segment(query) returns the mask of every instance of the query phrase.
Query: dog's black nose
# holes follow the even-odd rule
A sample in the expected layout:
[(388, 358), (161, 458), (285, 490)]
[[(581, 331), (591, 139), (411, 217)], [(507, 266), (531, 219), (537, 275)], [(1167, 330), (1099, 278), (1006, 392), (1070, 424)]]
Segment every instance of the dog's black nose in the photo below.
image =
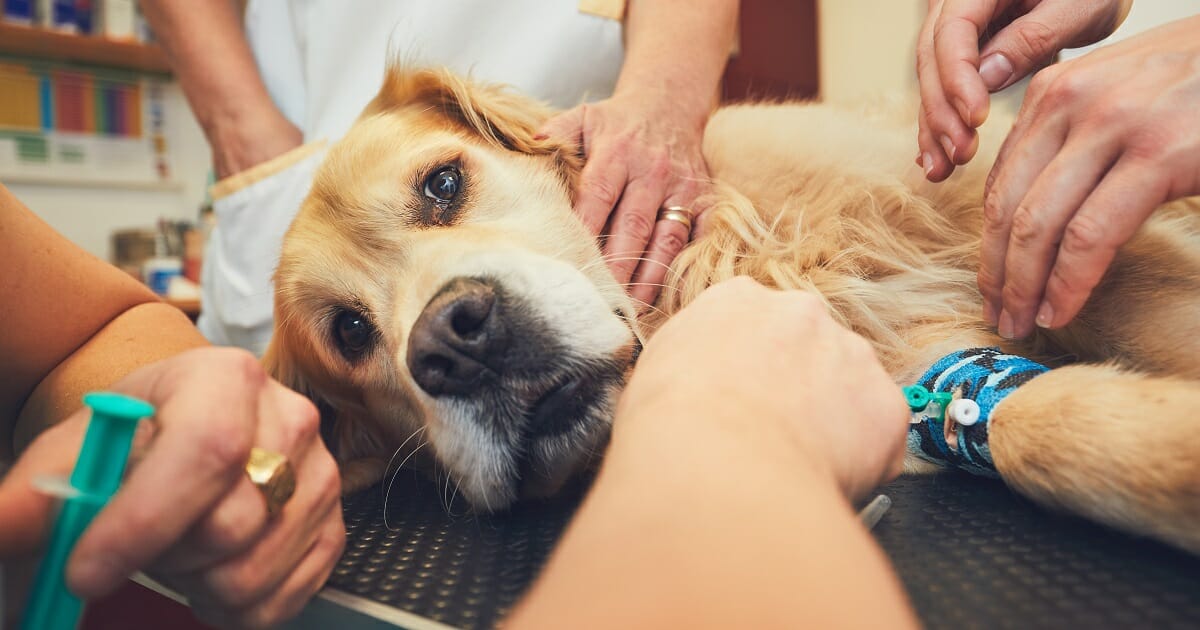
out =
[(458, 278), (449, 282), (429, 301), (413, 326), (410, 334), (406, 359), (408, 367), (416, 382), (424, 391), (433, 396), (469, 394), (478, 388), (484, 376), (507, 346), (507, 333), (494, 288), (485, 282), (467, 278)]

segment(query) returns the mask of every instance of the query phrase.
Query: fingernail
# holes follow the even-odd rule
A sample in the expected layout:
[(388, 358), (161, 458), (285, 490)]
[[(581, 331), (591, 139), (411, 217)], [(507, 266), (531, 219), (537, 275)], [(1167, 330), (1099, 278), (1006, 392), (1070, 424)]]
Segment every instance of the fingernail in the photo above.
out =
[(923, 160), (924, 154), (922, 153), (918, 153), (914, 160), (917, 165), (919, 166), (923, 166)]
[(981, 62), (979, 69), (979, 73), (985, 84), (990, 91), (996, 91), (1006, 86), (1014, 74), (1014, 67), (1008, 58), (1000, 53), (994, 53), (984, 58)]
[(999, 318), (998, 333), (1003, 339), (1014, 339), (1014, 324), (1012, 316), (1008, 312), (1007, 310), (1002, 310)]
[(1053, 322), (1054, 314), (1053, 308), (1048, 301), (1043, 303), (1040, 307), (1036, 318), (1036, 322), (1039, 327), (1045, 328), (1049, 328)]
[(947, 155), (951, 162), (955, 162), (956, 152), (956, 148), (948, 136), (942, 135), (940, 138), (940, 142)]
[(963, 122), (969, 126), (971, 123), (970, 110), (962, 100), (956, 98), (954, 101), (954, 105), (960, 116)]
[(989, 300), (984, 302), (984, 318), (988, 325), (992, 327), (998, 327), (998, 311), (994, 303)]
[(922, 168), (927, 176), (931, 173), (934, 168), (934, 164), (932, 156), (930, 153), (927, 152), (922, 154), (921, 159)]
[(71, 592), (82, 598), (89, 599), (94, 597), (101, 586), (115, 579), (114, 574), (120, 573), (113, 558), (98, 554), (86, 559), (81, 559), (72, 566), (67, 576), (67, 586)]

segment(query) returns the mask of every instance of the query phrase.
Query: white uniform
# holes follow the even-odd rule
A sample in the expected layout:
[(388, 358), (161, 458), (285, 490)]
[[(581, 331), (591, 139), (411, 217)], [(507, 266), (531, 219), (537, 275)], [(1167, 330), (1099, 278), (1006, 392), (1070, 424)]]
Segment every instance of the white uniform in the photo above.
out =
[[(397, 58), (414, 65), (439, 65), (487, 81), (504, 83), (563, 109), (611, 95), (624, 57), (620, 22), (580, 12), (572, 0), (253, 0), (246, 9), (246, 32), (268, 90), (284, 114), (302, 130), (306, 142), (340, 139), (379, 88), (388, 58)], [(215, 200), (217, 224), (206, 250), (200, 331), (215, 344), (241, 346), (261, 355), (272, 331), (273, 274), (284, 234), (307, 191), (324, 151), (317, 151), (277, 172)]]

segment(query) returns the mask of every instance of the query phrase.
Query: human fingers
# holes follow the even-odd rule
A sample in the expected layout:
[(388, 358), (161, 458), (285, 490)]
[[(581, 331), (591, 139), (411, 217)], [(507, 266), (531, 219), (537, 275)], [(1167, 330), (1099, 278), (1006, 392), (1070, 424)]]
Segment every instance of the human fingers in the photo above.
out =
[(953, 172), (953, 164), (948, 157), (945, 149), (934, 134), (930, 121), (934, 118), (955, 114), (947, 109), (934, 54), (933, 27), (940, 7), (931, 5), (929, 13), (918, 37), (917, 56), (917, 70), (921, 103), (918, 113), (918, 140), (919, 152), (916, 162), (923, 170), (930, 181), (942, 181)]
[(661, 219), (655, 223), (649, 247), (639, 263), (629, 284), (631, 298), (648, 309), (653, 305), (664, 286), (670, 272), (670, 264), (688, 243), (691, 231), (689, 226), (674, 220)]
[[(953, 77), (945, 75), (946, 70), (955, 71), (953, 81), (961, 81), (958, 77), (965, 74), (964, 66), (977, 75), (972, 81), (979, 82), (973, 60), (978, 58), (978, 37), (974, 24), (961, 15), (963, 9), (958, 9), (959, 14), (949, 13), (956, 7), (981, 4), (994, 5), (996, 0), (972, 0), (964, 4), (963, 0), (945, 0), (928, 28), (928, 47), (920, 57), (918, 70), (923, 113), (928, 133), (941, 148), (948, 162), (942, 167), (934, 153), (935, 171), (943, 179), (953, 171), (955, 165), (966, 164), (974, 155), (978, 148), (978, 139), (971, 118), (971, 110), (963, 96), (948, 91)], [(986, 94), (981, 98), (973, 98), (976, 113), (986, 116)]]
[(0, 479), (0, 524), (0, 558), (13, 559), (30, 554), (41, 548), (53, 522), (55, 502), (53, 498), (35, 488), (34, 479), (41, 475), (68, 475), (81, 446), (87, 423), (87, 409), (81, 409), (64, 421), (45, 429), (26, 449)]
[(1048, 73), (1044, 70), (1034, 81), (1013, 127), (1001, 148), (986, 181), (980, 251), (980, 264), (977, 281), (984, 303), (984, 318), (991, 325), (999, 327), (1004, 303), (1005, 270), (1012, 225), (1012, 216), (1039, 174), (1057, 153), (1066, 137), (1067, 122), (1061, 114), (1043, 114), (1040, 103)]
[(583, 146), (583, 126), (584, 106), (579, 106), (553, 116), (544, 123), (534, 138), (539, 139), (545, 139), (549, 138), (565, 144), (575, 146), (582, 150)]
[(292, 499), (270, 524), (265, 534), (247, 551), (216, 566), (200, 571), (196, 576), (196, 592), (207, 594), (208, 599), (228, 608), (242, 608), (264, 599), (277, 590), (304, 558), (313, 544), (333, 520), (341, 525), (340, 489), (335, 465), (329, 457), (308, 457), (297, 473), (298, 489), (304, 492)]
[[(933, 31), (933, 45), (941, 89), (962, 123), (974, 129), (986, 120), (990, 108), (988, 90), (981, 75), (980, 56), (980, 41), (995, 18), (1006, 10), (1013, 0), (946, 0), (936, 20)], [(935, 134), (947, 128), (942, 120), (932, 121)]]
[(1071, 321), (1079, 312), (1111, 263), (1118, 249), (1127, 242), (1161, 202), (1169, 197), (1168, 186), (1164, 184), (1156, 165), (1125, 155), (1114, 165), (1065, 228), (1055, 263), (1045, 289), (1045, 296), (1037, 315), (1037, 325), (1049, 328), (1060, 327)]
[[(909, 409), (901, 390), (884, 368), (873, 348), (864, 338), (855, 334), (854, 350), (845, 356), (854, 359), (844, 373), (855, 373), (853, 392), (846, 392), (856, 402), (843, 412), (857, 414), (856, 422), (850, 426), (853, 430), (842, 435), (840, 446), (846, 455), (845, 464), (846, 468), (843, 487), (849, 499), (856, 501), (865, 498), (872, 490), (896, 478), (903, 468), (910, 417)], [(864, 434), (874, 435), (872, 444), (864, 444), (860, 438)]]
[[(260, 439), (288, 454), (295, 467), (296, 493), (272, 518), (265, 532), (247, 550), (235, 556), (220, 556), (214, 564), (181, 576), (172, 575), (169, 568), (156, 563), (153, 574), (166, 576), (190, 598), (199, 598), (214, 607), (229, 609), (245, 608), (270, 596), (294, 571), (330, 521), (341, 522), (339, 478), (335, 462), (316, 437), (315, 424), (310, 434), (308, 428), (270, 427), (288, 414), (291, 397), (300, 397), (276, 384), (279, 390), (265, 396), (269, 408), (264, 410), (262, 424), (268, 427)], [(280, 433), (291, 435), (281, 439)]]
[(247, 478), (232, 484), (225, 496), (219, 498), (209, 513), (203, 516), (178, 540), (153, 560), (154, 571), (165, 571), (170, 574), (197, 570), (210, 566), (224, 558), (239, 554), (255, 544), (268, 524), (269, 516), (264, 506), (262, 494)]
[(1038, 176), (1025, 198), (1019, 203), (1012, 216), (1010, 237), (1006, 255), (1000, 334), (1008, 338), (1023, 338), (1032, 333), (1037, 312), (1066, 227), (1109, 168), (1117, 150), (1116, 144), (1100, 134), (1080, 132), (1069, 137), (1061, 151)]
[(600, 235), (623, 194), (629, 177), (628, 164), (625, 158), (624, 143), (618, 140), (611, 142), (593, 139), (587, 141), (587, 158), (578, 183), (575, 211), (585, 225), (593, 234)]
[[(666, 196), (667, 180), (670, 174), (670, 162), (664, 153), (653, 153), (642, 158), (646, 163), (625, 185), (619, 204), (611, 216), (606, 230), (608, 235), (603, 248), (610, 269), (618, 282), (624, 284), (629, 282), (647, 250), (647, 246), (654, 231), (659, 210)], [(614, 161), (623, 161), (623, 157), (614, 156)]]
[(1124, 18), (1130, 3), (1111, 1), (1104, 2), (1085, 2), (1043, 1), (995, 33), (986, 43), (980, 53), (978, 75), (988, 90), (993, 92), (1001, 90), (1050, 63), (1062, 49), (1079, 47), (1096, 42), (1112, 33)]
[(239, 608), (230, 608), (204, 600), (191, 601), (199, 618), (217, 627), (264, 628), (273, 627), (296, 616), (327, 581), (343, 551), (345, 543), (345, 529), (338, 511), (338, 518), (326, 520), (321, 532), (307, 549), (302, 559), (280, 584), (263, 598)]
[(195, 350), (144, 369), (113, 389), (144, 398), (157, 406), (155, 420), (161, 427), (155, 443), (112, 500), (80, 538), (66, 571), (71, 589), (83, 598), (100, 597), (171, 546), (243, 477), (257, 422), (257, 395), (268, 379), (258, 361), (248, 353), (226, 349)]
[[(319, 414), (311, 402), (272, 379), (264, 387), (258, 401), (258, 427), (254, 441), (256, 446), (283, 455), (293, 469), (296, 485), (293, 495), (268, 526), (273, 530), (294, 529), (296, 521), (305, 522), (304, 515), (320, 505), (320, 498), (329, 492), (329, 471), (333, 469), (333, 486), (337, 486), (332, 460), (321, 444), (319, 436)], [(218, 564), (258, 544), (268, 517), (262, 492), (243, 476), (205, 517), (193, 526), (187, 535), (170, 548), (154, 562), (153, 570), (157, 573), (176, 573), (194, 571)], [(323, 468), (318, 465), (322, 459), (328, 460)]]
[[(677, 209), (669, 216), (675, 218), (657, 218), (650, 242), (642, 260), (638, 264), (630, 283), (630, 295), (637, 301), (648, 306), (653, 305), (670, 273), (670, 265), (699, 229), (701, 219), (708, 208), (707, 197), (698, 193), (700, 189), (706, 187), (694, 179), (675, 178), (674, 191), (669, 193), (663, 203), (663, 209)], [(688, 222), (680, 221), (677, 213), (682, 213)]]

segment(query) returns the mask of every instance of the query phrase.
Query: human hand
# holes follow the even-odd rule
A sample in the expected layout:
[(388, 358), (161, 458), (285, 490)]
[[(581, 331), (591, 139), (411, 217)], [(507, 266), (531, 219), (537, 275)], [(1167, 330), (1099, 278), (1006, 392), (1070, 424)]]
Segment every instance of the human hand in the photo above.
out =
[(989, 93), (999, 91), (1052, 61), (1060, 50), (1094, 43), (1111, 34), (1124, 19), (1132, 0), (1099, 0), (1079, 3), (1073, 0), (929, 0), (929, 10), (917, 41), (917, 66), (922, 106), (918, 116), (920, 154), (917, 159), (930, 181), (942, 181), (952, 173), (956, 165), (966, 164), (978, 150), (978, 140), (974, 130), (986, 120), (990, 108)]
[(701, 151), (701, 139), (708, 112), (706, 100), (703, 107), (688, 108), (670, 100), (668, 95), (628, 90), (600, 103), (580, 105), (547, 121), (541, 133), (580, 148), (587, 159), (578, 186), (575, 211), (594, 234), (608, 234), (602, 250), (617, 281), (628, 286), (630, 295), (648, 308), (659, 295), (670, 264), (690, 239), (691, 231), (682, 222), (657, 219), (660, 209), (677, 205), (691, 211), (694, 229), (705, 209), (696, 204), (710, 186), (707, 169)]
[(271, 104), (251, 113), (243, 112), (235, 119), (217, 121), (207, 126), (206, 131), (212, 149), (215, 175), (220, 180), (272, 159), (302, 145), (304, 134)]
[[(755, 451), (765, 455), (782, 443), (789, 454), (831, 476), (846, 496), (856, 500), (900, 472), (909, 417), (902, 391), (885, 372), (867, 341), (835, 322), (819, 298), (804, 292), (770, 290), (743, 276), (713, 286), (664, 325), (646, 347), (619, 404), (613, 444), (616, 449), (622, 433), (641, 431), (635, 424), (669, 423), (673, 417), (687, 424), (679, 439), (686, 440), (699, 424), (717, 427), (725, 440), (755, 440)], [(634, 422), (622, 423), (634, 409), (643, 412)]]
[(985, 303), (985, 316), (1005, 338), (1023, 338), (1032, 332), (1034, 325), (1049, 328), (1065, 326), (1078, 314), (1120, 248), (1160, 204), (1200, 192), (1200, 125), (1195, 116), (1200, 107), (1200, 21), (1200, 15), (1161, 27), (1040, 72), (1031, 83), (1020, 114), (989, 175), (985, 201), (979, 284)]
[[(79, 540), (66, 570), (70, 589), (89, 600), (110, 592), (137, 570), (142, 570), (185, 595), (200, 617), (222, 626), (268, 627), (294, 615), (323, 584), (343, 550), (344, 541), (339, 478), (334, 461), (319, 441), (317, 411), (306, 399), (268, 378), (254, 356), (237, 350), (209, 348), (187, 352), (133, 373), (110, 389), (144, 399), (158, 407), (153, 423), (144, 422), (134, 446), (139, 455), (120, 490)], [(33, 523), (23, 531), (0, 536), (34, 547), (46, 533), (51, 513), (50, 501), (32, 489), (28, 482), (36, 475), (68, 473), (80, 446), (88, 412), (84, 409), (40, 435), (18, 461), (0, 490), (0, 503), (6, 507), (3, 519)], [(285, 453), (294, 468), (297, 483), (294, 495), (278, 514), (269, 520), (263, 497), (247, 478), (245, 467), (251, 445)]]

